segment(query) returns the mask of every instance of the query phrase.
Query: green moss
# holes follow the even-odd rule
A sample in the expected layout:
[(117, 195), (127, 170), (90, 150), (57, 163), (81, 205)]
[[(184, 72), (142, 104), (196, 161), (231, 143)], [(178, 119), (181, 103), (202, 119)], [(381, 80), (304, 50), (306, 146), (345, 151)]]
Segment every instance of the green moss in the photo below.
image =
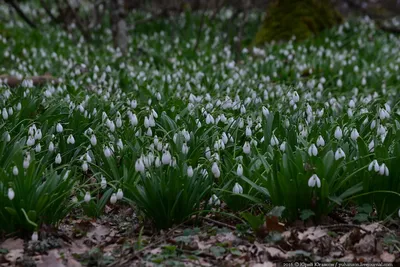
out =
[(264, 21), (256, 35), (253, 44), (258, 45), (275, 40), (275, 41), (288, 40), (295, 36), (297, 41), (305, 39), (337, 24), (342, 22), (342, 16), (336, 11), (328, 0), (275, 0), (268, 8), (266, 16)]

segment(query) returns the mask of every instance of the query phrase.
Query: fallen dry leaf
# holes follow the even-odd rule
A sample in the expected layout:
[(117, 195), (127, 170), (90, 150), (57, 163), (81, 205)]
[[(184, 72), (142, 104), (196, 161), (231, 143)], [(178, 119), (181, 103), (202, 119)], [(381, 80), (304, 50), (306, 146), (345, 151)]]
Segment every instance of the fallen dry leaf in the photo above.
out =
[(309, 239), (307, 240), (311, 240), (311, 241), (319, 239), (327, 235), (327, 231), (326, 229), (322, 229), (319, 227), (310, 227), (304, 232), (303, 233), (299, 232), (298, 235), (298, 239), (303, 241)]
[(366, 254), (375, 254), (376, 250), (376, 240), (374, 236), (372, 235), (366, 235), (356, 244), (355, 243), (354, 248), (355, 252), (359, 255)]
[(14, 265), (17, 260), (23, 258), (24, 250), (25, 249), (13, 249), (9, 251), (10, 252), (6, 254), (5, 259), (7, 261), (13, 265)]
[(10, 238), (8, 239), (6, 239), (2, 244), (1, 242), (0, 248), (10, 250), (8, 251), (15, 249), (23, 249), (24, 243), (24, 241), (22, 239), (18, 238), (19, 239)]
[(62, 259), (58, 251), (59, 250), (52, 250), (50, 251), (49, 251), (48, 255), (46, 255), (42, 257), (42, 262), (38, 262), (37, 265), (37, 267), (64, 267), (66, 266), (62, 263)]
[(389, 263), (394, 262), (396, 257), (395, 256), (395, 255), (389, 253), (385, 251), (386, 252), (383, 252), (380, 256), (380, 258), (382, 261), (383, 262)]

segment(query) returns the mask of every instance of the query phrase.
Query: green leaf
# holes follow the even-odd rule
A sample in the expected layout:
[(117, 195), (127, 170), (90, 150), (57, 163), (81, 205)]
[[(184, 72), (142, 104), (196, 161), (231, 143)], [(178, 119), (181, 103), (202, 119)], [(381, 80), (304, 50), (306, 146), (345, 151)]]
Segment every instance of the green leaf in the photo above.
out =
[(301, 220), (305, 221), (313, 216), (315, 216), (316, 215), (314, 211), (307, 209), (306, 210), (302, 210), (300, 214), (300, 216)]

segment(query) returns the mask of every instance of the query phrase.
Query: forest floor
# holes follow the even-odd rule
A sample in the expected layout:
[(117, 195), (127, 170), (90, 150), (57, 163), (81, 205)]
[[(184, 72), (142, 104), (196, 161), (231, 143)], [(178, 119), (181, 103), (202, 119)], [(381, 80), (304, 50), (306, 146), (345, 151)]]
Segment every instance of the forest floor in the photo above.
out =
[(275, 266), (279, 262), (305, 263), (318, 262), (351, 262), (358, 263), (387, 262), (387, 266), (394, 266), (400, 262), (400, 226), (393, 221), (386, 221), (358, 224), (353, 223), (355, 217), (352, 212), (342, 210), (322, 219), (317, 226), (311, 221), (297, 221), (288, 226), (278, 221), (276, 217), (267, 217), (263, 229), (256, 235), (232, 221), (227, 221), (222, 218), (205, 217), (195, 223), (187, 222), (164, 231), (158, 231), (141, 227), (133, 215), (133, 210), (126, 206), (115, 209), (107, 208), (106, 214), (98, 219), (68, 217), (57, 230), (43, 228), (39, 240), (34, 242), (29, 239), (9, 238), (0, 243), (0, 266), (77, 267), (82, 266), (247, 266)]

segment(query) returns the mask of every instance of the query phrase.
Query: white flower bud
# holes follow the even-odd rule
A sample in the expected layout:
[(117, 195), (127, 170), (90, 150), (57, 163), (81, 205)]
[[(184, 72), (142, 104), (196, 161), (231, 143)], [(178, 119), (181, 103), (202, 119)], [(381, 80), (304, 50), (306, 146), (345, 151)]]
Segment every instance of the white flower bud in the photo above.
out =
[(314, 174), (309, 178), (308, 182), (308, 186), (311, 187), (315, 187), (316, 185), (319, 189), (321, 186), (321, 182), (319, 178), (316, 174)]
[(60, 153), (59, 152), (56, 156), (55, 161), (56, 164), (60, 164), (62, 160), (61, 157)]
[(96, 146), (97, 143), (97, 139), (95, 135), (93, 134), (92, 133), (90, 140), (92, 146)]
[(48, 152), (53, 152), (55, 148), (54, 145), (55, 144), (51, 141), (49, 144), (48, 150), (50, 151)]
[(243, 151), (245, 154), (249, 154), (251, 149), (250, 144), (248, 141), (246, 141), (243, 146)]
[(212, 166), (211, 170), (215, 178), (219, 178), (221, 173), (220, 172), (218, 165), (215, 161)]
[(238, 164), (237, 170), (237, 174), (240, 178), (243, 174), (243, 166), (240, 164)]
[(222, 203), (221, 202), (218, 197), (214, 194), (210, 197), (208, 204), (210, 204), (208, 205), (218, 206)]
[(112, 152), (108, 146), (105, 146), (104, 151), (103, 151), (106, 158), (109, 158), (111, 156)]
[(31, 240), (34, 242), (38, 241), (38, 234), (35, 230), (35, 233), (34, 231), (31, 237)]
[(243, 192), (243, 190), (242, 186), (237, 183), (236, 182), (233, 188), (232, 192), (236, 194), (242, 194)]
[(118, 189), (117, 194), (116, 195), (118, 200), (121, 200), (123, 197), (123, 193), (122, 189)]
[(325, 141), (321, 135), (317, 138), (317, 140), (316, 145), (320, 147), (326, 146), (325, 145)]
[(353, 129), (351, 133), (351, 139), (355, 141), (358, 139), (359, 135), (358, 131), (356, 130), (358, 129)]
[(317, 147), (316, 148), (315, 144), (311, 144), (311, 145), (308, 150), (308, 153), (310, 157), (313, 156), (317, 156), (318, 152)]
[(84, 197), (84, 201), (87, 203), (91, 200), (91, 196), (89, 192), (86, 192)]
[(8, 198), (11, 200), (13, 200), (15, 196), (14, 190), (11, 188), (9, 188), (8, 191)]
[(14, 166), (13, 169), (13, 175), (16, 176), (19, 174), (19, 171), (17, 166)]
[[(145, 170), (144, 162), (143, 162), (142, 158), (141, 158), (137, 159), (137, 160), (135, 164), (135, 170), (138, 172), (142, 172), (142, 174)], [(157, 156), (156, 162), (157, 164), (157, 159), (159, 159)]]
[(110, 198), (110, 202), (111, 204), (115, 204), (117, 201), (117, 197), (115, 193), (113, 193)]
[(187, 171), (187, 175), (188, 177), (192, 177), (194, 173), (193, 167), (192, 166), (188, 166)]
[(67, 144), (74, 144), (75, 142), (75, 140), (72, 134), (70, 134), (67, 139)]
[(57, 123), (56, 127), (56, 131), (59, 133), (63, 132), (63, 126), (59, 123)]
[(340, 148), (338, 148), (335, 153), (335, 160), (338, 160), (342, 158), (345, 158), (345, 152)]
[(88, 170), (88, 165), (86, 161), (83, 162), (81, 167), (82, 167), (83, 172), (87, 172)]
[(172, 158), (170, 153), (167, 149), (163, 154), (161, 160), (164, 165), (167, 165), (171, 163)]
[(334, 137), (338, 140), (340, 140), (341, 139), (343, 135), (342, 130), (338, 125), (335, 130)]

